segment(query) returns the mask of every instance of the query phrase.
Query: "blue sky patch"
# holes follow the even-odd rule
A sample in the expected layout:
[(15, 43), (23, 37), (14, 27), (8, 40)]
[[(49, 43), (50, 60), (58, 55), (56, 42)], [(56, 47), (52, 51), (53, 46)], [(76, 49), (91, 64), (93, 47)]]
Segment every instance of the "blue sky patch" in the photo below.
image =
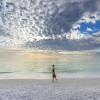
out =
[(100, 20), (97, 20), (96, 23), (88, 22), (89, 23), (84, 22), (83, 21), (80, 25), (79, 31), (82, 33), (87, 34), (92, 34), (100, 31)]

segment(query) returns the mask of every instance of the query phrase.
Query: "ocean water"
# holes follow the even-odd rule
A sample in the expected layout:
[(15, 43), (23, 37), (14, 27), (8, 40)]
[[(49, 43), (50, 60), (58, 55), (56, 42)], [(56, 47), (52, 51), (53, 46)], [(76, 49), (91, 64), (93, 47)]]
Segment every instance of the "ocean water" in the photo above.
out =
[(58, 79), (65, 78), (89, 78), (100, 77), (100, 53), (79, 53), (65, 54), (51, 53), (33, 52), (21, 50), (0, 50), (0, 79), (51, 79), (51, 72), (52, 64), (55, 64), (56, 71), (57, 77)]

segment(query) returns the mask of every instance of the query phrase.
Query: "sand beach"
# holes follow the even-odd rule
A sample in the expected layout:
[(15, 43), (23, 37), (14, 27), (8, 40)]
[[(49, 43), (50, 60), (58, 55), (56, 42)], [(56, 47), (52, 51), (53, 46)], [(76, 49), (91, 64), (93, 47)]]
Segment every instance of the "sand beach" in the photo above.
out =
[(98, 78), (75, 78), (73, 79), (60, 79), (56, 82), (52, 82), (51, 80), (46, 79), (42, 80), (28, 79), (14, 79), (4, 80), (0, 80), (0, 100), (100, 100), (100, 79)]

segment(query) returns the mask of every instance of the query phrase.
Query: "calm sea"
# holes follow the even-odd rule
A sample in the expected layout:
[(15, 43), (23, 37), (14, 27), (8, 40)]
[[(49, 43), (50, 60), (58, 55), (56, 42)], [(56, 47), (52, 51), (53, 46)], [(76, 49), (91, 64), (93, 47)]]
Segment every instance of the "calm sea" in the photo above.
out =
[(7, 50), (5, 51), (0, 51), (0, 79), (50, 79), (51, 77), (51, 72), (52, 64), (55, 64), (56, 70), (56, 72), (58, 79), (61, 78), (85, 78), (90, 77), (88, 78), (96, 77), (100, 77), (100, 53), (92, 53), (74, 54), (65, 54), (49, 53), (42, 53), (32, 52), (16, 50)]

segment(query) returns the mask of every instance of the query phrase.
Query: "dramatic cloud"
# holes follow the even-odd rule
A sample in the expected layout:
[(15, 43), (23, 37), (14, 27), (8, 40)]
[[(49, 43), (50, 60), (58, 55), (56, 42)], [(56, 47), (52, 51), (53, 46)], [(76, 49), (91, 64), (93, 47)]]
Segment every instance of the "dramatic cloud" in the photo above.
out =
[(0, 36), (9, 37), (11, 36), (10, 33), (9, 34), (6, 30), (5, 32), (6, 29), (3, 29), (1, 26), (0, 29)]
[(55, 34), (62, 34), (62, 30), (65, 32), (69, 32), (72, 27), (74, 23), (81, 19), (81, 18), (85, 12), (93, 13), (94, 12), (98, 9), (97, 4), (95, 4), (99, 1), (89, 0), (84, 0), (84, 2), (79, 1), (75, 2), (67, 2), (63, 5), (62, 6), (57, 8), (56, 11), (52, 14), (53, 15), (47, 16), (47, 20), (45, 20), (47, 32), (44, 32), (47, 34), (48, 31), (48, 35)]
[(35, 48), (44, 50), (48, 49), (46, 50), (68, 50), (72, 51), (79, 50), (89, 50), (94, 49), (100, 47), (100, 40), (98, 43), (95, 39), (89, 38), (87, 39), (74, 40), (62, 39), (64, 40), (56, 39), (49, 39), (38, 41), (31, 42), (27, 42), (25, 46), (31, 48)]
[(3, 46), (15, 46), (28, 47), (42, 49), (49, 49), (56, 50), (54, 49), (65, 50), (88, 50), (98, 48), (100, 47), (100, 24), (100, 0), (0, 0), (0, 45)]

